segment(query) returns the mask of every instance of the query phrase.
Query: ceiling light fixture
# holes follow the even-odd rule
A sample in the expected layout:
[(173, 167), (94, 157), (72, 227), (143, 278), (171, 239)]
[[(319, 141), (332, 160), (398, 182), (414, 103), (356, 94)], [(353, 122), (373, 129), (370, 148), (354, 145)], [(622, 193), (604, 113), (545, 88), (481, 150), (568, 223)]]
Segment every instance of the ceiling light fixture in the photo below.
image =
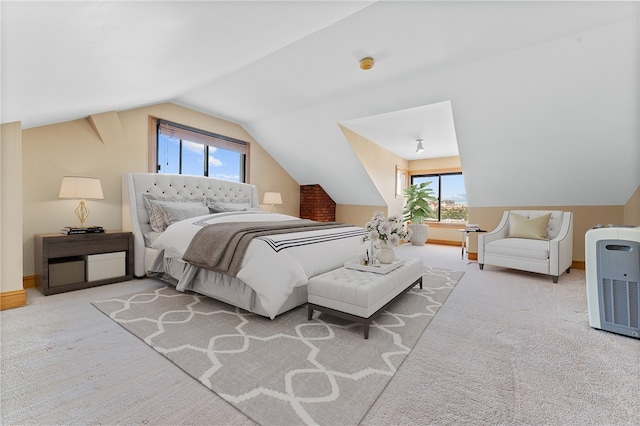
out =
[(360, 68), (364, 70), (368, 70), (372, 68), (374, 64), (374, 59), (371, 57), (366, 57), (360, 60)]
[(424, 151), (423, 140), (424, 139), (417, 139), (416, 142), (417, 142), (416, 153), (421, 153)]

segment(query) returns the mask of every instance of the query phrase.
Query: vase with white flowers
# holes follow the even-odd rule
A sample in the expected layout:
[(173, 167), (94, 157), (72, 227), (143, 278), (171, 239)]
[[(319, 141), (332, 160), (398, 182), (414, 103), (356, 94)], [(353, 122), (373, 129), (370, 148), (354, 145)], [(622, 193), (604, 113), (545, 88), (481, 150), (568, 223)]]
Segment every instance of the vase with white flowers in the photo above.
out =
[(369, 258), (374, 260), (376, 259), (381, 263), (392, 263), (395, 258), (395, 253), (393, 249), (402, 241), (410, 238), (410, 232), (405, 231), (402, 218), (398, 216), (392, 216), (385, 218), (384, 214), (380, 211), (376, 211), (371, 220), (364, 226), (369, 233), (363, 239), (371, 241), (371, 253)]

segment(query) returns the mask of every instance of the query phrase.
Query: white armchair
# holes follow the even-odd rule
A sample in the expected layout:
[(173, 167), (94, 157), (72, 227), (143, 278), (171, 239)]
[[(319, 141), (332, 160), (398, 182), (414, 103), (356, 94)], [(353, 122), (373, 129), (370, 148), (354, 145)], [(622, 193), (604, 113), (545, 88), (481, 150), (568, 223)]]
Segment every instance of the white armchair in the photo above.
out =
[(573, 242), (573, 216), (571, 212), (534, 210), (514, 210), (504, 212), (500, 222), (494, 231), (484, 234), (478, 234), (478, 261), (481, 271), (485, 264), (551, 275), (554, 283), (558, 282), (559, 275), (563, 272), (569, 273), (572, 262)]

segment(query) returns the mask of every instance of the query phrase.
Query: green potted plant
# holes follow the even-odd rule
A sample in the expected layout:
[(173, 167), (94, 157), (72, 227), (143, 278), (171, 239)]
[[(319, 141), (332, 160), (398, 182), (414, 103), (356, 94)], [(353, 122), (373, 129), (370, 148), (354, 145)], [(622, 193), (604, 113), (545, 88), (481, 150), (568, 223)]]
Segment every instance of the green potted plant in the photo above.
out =
[(424, 245), (428, 236), (428, 225), (423, 223), (426, 218), (435, 218), (436, 214), (429, 204), (429, 201), (437, 201), (433, 189), (428, 186), (433, 182), (430, 181), (412, 185), (402, 190), (407, 198), (403, 214), (403, 219), (409, 223), (408, 225), (411, 235), (410, 241), (414, 245)]

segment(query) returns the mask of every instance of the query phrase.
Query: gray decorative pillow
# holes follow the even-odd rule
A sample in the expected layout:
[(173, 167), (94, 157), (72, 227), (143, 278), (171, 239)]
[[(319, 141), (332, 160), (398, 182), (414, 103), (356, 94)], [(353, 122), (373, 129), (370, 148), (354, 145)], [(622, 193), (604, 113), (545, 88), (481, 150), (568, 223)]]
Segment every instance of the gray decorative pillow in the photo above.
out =
[[(168, 201), (148, 200), (151, 207), (150, 224), (153, 231), (159, 232), (163, 232), (170, 224), (175, 222), (178, 217), (187, 215), (186, 211), (193, 210), (197, 213), (192, 216), (184, 217), (186, 218), (209, 213), (208, 208), (201, 202), (196, 201), (192, 202), (176, 201)], [(167, 213), (167, 209), (171, 211), (171, 216)], [(181, 213), (181, 209), (185, 211)], [(175, 220), (172, 222), (171, 219)]]
[(163, 210), (165, 215), (165, 221), (168, 226), (176, 222), (198, 216), (207, 215), (209, 214), (209, 208), (203, 204), (197, 203), (176, 203), (176, 205), (171, 205), (159, 206), (159, 208)]
[(164, 220), (164, 212), (153, 211), (153, 204), (156, 202), (197, 202), (203, 206), (205, 202), (205, 197), (195, 197), (159, 196), (148, 194), (143, 194), (143, 199), (150, 223), (152, 229), (157, 232), (161, 232), (165, 230), (168, 225)]
[(246, 211), (253, 210), (251, 206), (250, 199), (239, 199), (232, 202), (223, 202), (208, 198), (206, 203), (211, 213), (231, 212), (242, 211)]

